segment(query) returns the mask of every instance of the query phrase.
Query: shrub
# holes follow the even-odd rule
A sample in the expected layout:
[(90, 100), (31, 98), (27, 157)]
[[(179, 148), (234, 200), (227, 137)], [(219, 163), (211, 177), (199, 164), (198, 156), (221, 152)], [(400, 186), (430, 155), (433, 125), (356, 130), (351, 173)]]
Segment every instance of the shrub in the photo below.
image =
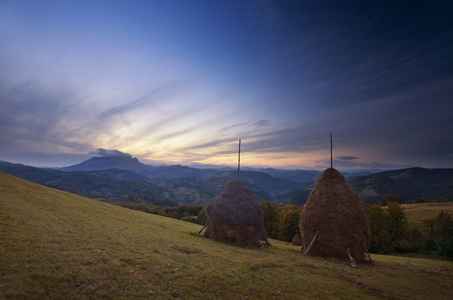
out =
[(387, 207), (387, 216), (386, 229), (390, 236), (390, 242), (393, 249), (397, 251), (401, 252), (402, 248), (400, 246), (400, 242), (405, 236), (407, 221), (407, 219), (404, 211), (400, 204), (395, 202), (390, 202)]
[(370, 251), (376, 253), (381, 253), (385, 254), (397, 251), (401, 252), (404, 248), (401, 243), (405, 237), (407, 226), (407, 220), (404, 211), (399, 203), (391, 202), (388, 205), (387, 210), (378, 205), (368, 206), (365, 211), (370, 225), (371, 241)]
[(387, 227), (386, 222), (387, 222), (386, 211), (379, 205), (374, 205), (366, 208), (365, 212), (368, 219), (370, 225), (371, 239), (370, 251), (374, 253), (389, 253), (394, 252), (390, 244), (390, 237), (387, 231)]
[(198, 213), (197, 217), (196, 222), (201, 225), (205, 225), (207, 220), (206, 208), (204, 206), (203, 209)]
[(266, 201), (261, 201), (260, 204), (263, 210), (264, 214), (264, 226), (268, 234), (268, 237), (273, 238), (277, 238), (279, 224), (280, 222), (280, 208), (274, 203), (273, 203)]
[(282, 210), (280, 214), (281, 218), (278, 228), (279, 229), (278, 236), (279, 239), (287, 242), (291, 242), (293, 237), (296, 233), (300, 236), (299, 220), (301, 215), (302, 207), (294, 205), (286, 205)]
[(432, 253), (453, 257), (453, 218), (448, 212), (441, 211), (435, 218), (422, 220), (424, 224), (428, 234), (428, 243), (427, 247)]

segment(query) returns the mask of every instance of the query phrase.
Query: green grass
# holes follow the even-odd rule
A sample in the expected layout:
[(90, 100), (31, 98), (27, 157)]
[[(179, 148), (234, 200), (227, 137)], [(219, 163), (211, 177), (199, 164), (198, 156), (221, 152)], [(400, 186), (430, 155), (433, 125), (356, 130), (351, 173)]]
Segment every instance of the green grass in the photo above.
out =
[(177, 220), (127, 209), (41, 186), (0, 172), (0, 299), (87, 299), (125, 299), (138, 298), (169, 299), (173, 298), (190, 299), (314, 299), (388, 298), (407, 299), (451, 299), (453, 295), (453, 262), (447, 261), (372, 255), (376, 264), (361, 264), (354, 270), (347, 261), (302, 257), (300, 249), (274, 240), (271, 247), (259, 247), (243, 248), (209, 240), (197, 234), (201, 226)]

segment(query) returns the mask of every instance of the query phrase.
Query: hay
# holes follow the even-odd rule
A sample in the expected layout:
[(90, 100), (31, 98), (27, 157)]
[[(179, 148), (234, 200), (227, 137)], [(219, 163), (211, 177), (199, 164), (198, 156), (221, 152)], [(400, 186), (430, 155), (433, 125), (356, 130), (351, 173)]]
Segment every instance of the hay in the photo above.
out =
[(303, 243), (299, 235), (296, 233), (292, 240), (292, 245), (297, 246), (303, 246)]
[(264, 214), (262, 209), (258, 202), (251, 192), (238, 180), (233, 180), (225, 186), (224, 190), (207, 205), (206, 212), (208, 219), (205, 232), (206, 237), (212, 239), (222, 241), (239, 243), (258, 244), (260, 239), (267, 237), (264, 227)]
[(352, 188), (338, 171), (333, 168), (329, 168), (324, 171), (316, 183), (302, 211), (299, 224), (305, 250), (319, 230), (319, 235), (307, 255), (326, 257), (337, 257), (343, 259), (348, 258), (347, 249), (349, 248), (351, 254), (354, 259), (359, 262), (364, 261), (365, 257), (365, 244), (368, 248), (370, 244), (370, 233), (369, 224), (365, 214)]

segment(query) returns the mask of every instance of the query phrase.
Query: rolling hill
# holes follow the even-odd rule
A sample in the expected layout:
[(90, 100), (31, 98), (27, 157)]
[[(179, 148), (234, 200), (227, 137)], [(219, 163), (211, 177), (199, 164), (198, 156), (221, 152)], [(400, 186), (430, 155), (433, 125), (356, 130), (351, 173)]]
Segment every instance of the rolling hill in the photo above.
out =
[(366, 202), (373, 202), (377, 200), (381, 200), (386, 195), (400, 195), (407, 200), (414, 200), (418, 198), (427, 198), (434, 201), (437, 197), (444, 197), (446, 201), (453, 201), (453, 169), (436, 169), (410, 168), (408, 169), (396, 170), (377, 173), (366, 176), (349, 178), (348, 181), (356, 192), (359, 198)]
[[(45, 169), (4, 162), (0, 162), (0, 170), (34, 182), (111, 203), (122, 203), (141, 202), (161, 206), (174, 206), (186, 204), (205, 205), (222, 191), (227, 182), (237, 177), (237, 172), (221, 170), (208, 170), (196, 169), (179, 165), (155, 167), (145, 165), (129, 157), (120, 156), (112, 158), (108, 157), (97, 159), (92, 159), (71, 167), (60, 169)], [(286, 190), (297, 187), (298, 183), (289, 180), (273, 177), (263, 172), (245, 171), (241, 173), (241, 180), (259, 200), (274, 201), (274, 195)], [(125, 168), (123, 169), (105, 169), (111, 167)]]
[[(204, 205), (221, 192), (227, 182), (237, 177), (237, 171), (229, 169), (198, 169), (180, 165), (168, 166), (152, 166), (143, 164), (135, 158), (124, 156), (114, 157), (94, 157), (80, 164), (60, 169), (43, 169), (0, 161), (0, 170), (31, 181), (111, 203), (134, 203), (143, 202), (154, 205), (165, 206), (189, 204)], [(381, 200), (387, 195), (395, 195), (409, 201), (419, 198), (434, 200), (438, 197), (442, 197), (447, 201), (453, 201), (453, 169), (433, 169), (411, 168), (376, 173), (360, 176), (350, 173), (344, 174), (358, 196), (364, 202), (373, 203)], [(277, 203), (282, 205), (289, 204), (301, 205), (305, 203), (315, 182), (320, 175), (320, 171), (264, 169), (243, 168), (240, 174), (241, 181), (250, 189), (257, 199)]]
[(173, 219), (127, 209), (40, 185), (0, 172), (0, 249), (2, 256), (0, 260), (0, 299), (98, 299), (102, 298), (129, 299), (133, 298), (180, 299), (310, 299), (314, 298), (331, 299), (374, 299), (378, 298), (407, 299), (452, 299), (453, 266), (452, 262), (429, 259), (372, 255), (375, 264), (361, 264), (355, 269), (351, 268), (348, 261), (302, 257), (299, 247), (288, 246), (271, 240), (272, 247), (239, 247), (213, 241), (197, 235), (202, 226)]
[[(391, 195), (400, 196), (407, 201), (414, 200), (418, 198), (427, 198), (434, 201), (437, 197), (442, 197), (447, 201), (453, 201), (453, 169), (436, 169), (410, 168), (404, 169), (381, 172), (364, 176), (357, 176), (346, 178), (346, 179), (362, 202), (373, 203), (380, 201), (387, 195)], [(277, 202), (282, 204), (293, 203), (291, 204), (301, 205), (305, 203), (314, 185), (312, 184), (282, 193), (278, 197)]]

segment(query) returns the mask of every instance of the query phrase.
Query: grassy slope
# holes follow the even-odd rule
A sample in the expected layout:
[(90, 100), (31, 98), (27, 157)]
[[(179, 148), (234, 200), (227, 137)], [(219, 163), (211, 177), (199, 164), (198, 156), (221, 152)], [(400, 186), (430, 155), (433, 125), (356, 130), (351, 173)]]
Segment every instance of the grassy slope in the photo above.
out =
[(346, 261), (303, 258), (298, 248), (277, 243), (267, 248), (242, 248), (211, 241), (195, 234), (201, 226), (172, 219), (130, 210), (41, 186), (0, 172), (0, 298), (112, 298), (127, 299), (153, 296), (158, 299), (166, 299), (175, 297), (186, 298), (220, 299), (319, 298), (345, 299), (354, 298), (451, 299), (453, 295), (453, 262), (379, 256), (373, 256), (376, 265), (362, 264), (353, 270)]
[(439, 212), (444, 211), (449, 213), (453, 215), (453, 202), (447, 202), (443, 203), (428, 203), (406, 204), (402, 204), (402, 208), (403, 208), (409, 221), (413, 223), (422, 223), (422, 220), (427, 219), (435, 218), (439, 213)]

